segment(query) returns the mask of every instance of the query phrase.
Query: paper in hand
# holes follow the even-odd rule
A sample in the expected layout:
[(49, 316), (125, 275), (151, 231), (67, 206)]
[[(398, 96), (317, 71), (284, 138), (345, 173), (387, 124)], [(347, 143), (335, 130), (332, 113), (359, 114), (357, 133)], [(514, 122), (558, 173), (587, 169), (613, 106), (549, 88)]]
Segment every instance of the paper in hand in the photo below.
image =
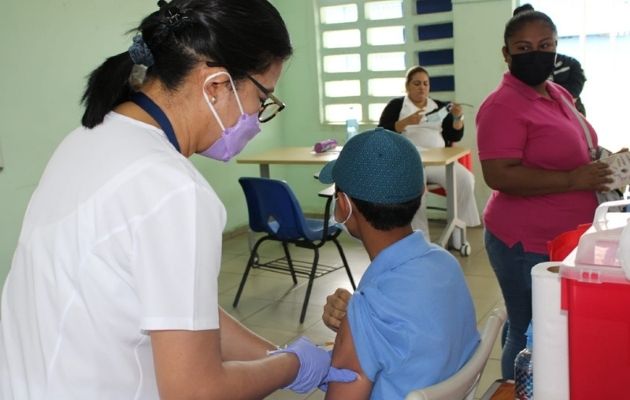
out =
[(600, 159), (601, 162), (607, 163), (612, 171), (612, 176), (613, 182), (607, 186), (611, 189), (623, 189), (626, 185), (630, 184), (630, 152), (624, 152), (616, 153), (604, 158)]

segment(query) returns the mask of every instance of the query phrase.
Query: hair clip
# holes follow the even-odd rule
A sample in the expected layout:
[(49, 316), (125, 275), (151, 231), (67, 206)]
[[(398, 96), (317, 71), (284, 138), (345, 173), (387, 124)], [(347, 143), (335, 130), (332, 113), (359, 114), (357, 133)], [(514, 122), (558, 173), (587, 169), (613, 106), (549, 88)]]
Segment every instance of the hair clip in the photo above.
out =
[(173, 6), (166, 10), (167, 14), (166, 18), (167, 20), (167, 26), (172, 29), (175, 29), (182, 25), (185, 22), (189, 20), (189, 17), (183, 14), (177, 6)]
[(135, 65), (143, 65), (147, 67), (151, 67), (154, 63), (154, 58), (152, 53), (150, 49), (144, 40), (142, 34), (138, 34), (133, 37), (133, 44), (129, 47), (128, 51), (130, 56), (132, 60)]
[(185, 17), (182, 16), (178, 8), (176, 7), (172, 7), (167, 10), (167, 15), (166, 17), (167, 21), (167, 25), (172, 28), (175, 28), (180, 25)]

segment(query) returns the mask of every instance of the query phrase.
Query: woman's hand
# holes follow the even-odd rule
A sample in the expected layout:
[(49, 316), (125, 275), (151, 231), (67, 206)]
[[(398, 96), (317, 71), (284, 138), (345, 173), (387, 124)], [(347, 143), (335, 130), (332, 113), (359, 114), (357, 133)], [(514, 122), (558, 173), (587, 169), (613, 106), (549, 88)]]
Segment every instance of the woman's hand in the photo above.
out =
[(607, 163), (599, 161), (595, 161), (579, 167), (573, 170), (568, 172), (568, 182), (569, 190), (585, 190), (608, 191), (611, 189), (606, 185), (613, 182), (613, 180), (611, 176), (612, 172)]
[(424, 109), (421, 109), (400, 120), (395, 123), (395, 130), (400, 133), (405, 130), (408, 125), (418, 125), (424, 116)]
[(347, 289), (338, 288), (333, 294), (327, 296), (327, 300), (322, 317), (324, 324), (336, 333), (339, 328), (343, 319), (345, 318), (349, 300), (352, 295)]
[(463, 123), (463, 112), (462, 105), (458, 103), (451, 103), (449, 107), (449, 110), (453, 117), (453, 123), (452, 125), (454, 129), (459, 130), (463, 129), (464, 124)]
[(591, 190), (606, 191), (610, 189), (605, 185), (612, 182), (611, 174), (612, 172), (607, 164), (600, 161), (586, 164), (569, 171), (548, 170), (523, 166), (521, 159), (492, 159), (488, 160), (481, 160), (481, 165), (485, 182), (490, 188), (508, 194), (518, 196), (534, 196), (575, 191), (586, 191)]
[(461, 104), (457, 103), (451, 103), (450, 109), (450, 113), (454, 116), (452, 117), (458, 118), (462, 116), (463, 114), (463, 109)]

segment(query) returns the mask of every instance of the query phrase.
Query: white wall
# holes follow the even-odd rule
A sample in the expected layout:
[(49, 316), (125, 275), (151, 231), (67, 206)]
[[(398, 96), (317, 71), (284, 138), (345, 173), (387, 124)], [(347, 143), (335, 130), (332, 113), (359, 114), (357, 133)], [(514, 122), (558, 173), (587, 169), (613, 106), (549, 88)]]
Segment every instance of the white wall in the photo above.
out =
[(474, 110), (465, 109), (465, 135), (460, 145), (473, 149), (473, 171), (476, 177), (476, 193), (479, 210), (482, 211), (491, 191), (484, 182), (477, 154), (475, 117), (479, 106), (488, 94), (498, 85), (506, 68), (501, 52), (505, 24), (511, 17), (515, 2), (511, 0), (453, 0), (453, 16), (455, 45), (454, 49), (456, 100), (475, 105)]
[[(131, 45), (131, 35), (125, 33), (136, 27), (144, 16), (158, 9), (156, 1), (132, 0), (37, 0), (19, 1), (3, 1), (0, 16), (0, 141), (5, 167), (0, 173), (0, 288), (3, 284), (17, 241), (23, 216), (29, 199), (54, 149), (66, 134), (79, 125), (83, 110), (79, 103), (88, 74), (108, 57), (125, 51)], [(193, 155), (192, 160), (214, 188), (226, 206), (228, 214), (227, 231), (247, 224), (247, 212), (238, 177), (245, 175), (258, 176), (258, 167), (251, 165), (237, 165), (234, 161), (222, 163)], [(282, 145), (278, 120), (263, 125), (263, 130), (244, 152), (254, 152)]]
[[(78, 124), (82, 111), (79, 102), (87, 74), (107, 57), (125, 50), (132, 40), (125, 32), (135, 27), (143, 16), (157, 7), (153, 1), (129, 0), (113, 0), (106, 2), (91, 0), (32, 0), (4, 2), (0, 17), (0, 53), (3, 57), (0, 78), (0, 140), (4, 161), (4, 170), (0, 171), (0, 286), (5, 281), (27, 203), (52, 152), (61, 139)], [(321, 126), (318, 117), (316, 51), (313, 5), (309, 0), (272, 0), (286, 21), (295, 46), (295, 55), (289, 62), (278, 88), (278, 94), (288, 105), (287, 109), (270, 124), (265, 124), (263, 131), (245, 151), (251, 153), (280, 145), (312, 145), (316, 140), (337, 135), (344, 128)], [(457, 99), (477, 105), (498, 84), (503, 68), (500, 51), (503, 26), (511, 14), (512, 0), (477, 1), (453, 0)], [(246, 223), (247, 217), (242, 194), (237, 182), (239, 175), (258, 175), (257, 167), (218, 163), (194, 157), (193, 161), (216, 189), (228, 208), (228, 230)], [(322, 202), (315, 194), (322, 187), (311, 176), (317, 167), (281, 168), (272, 167), (272, 175), (288, 179), (309, 212), (321, 210)], [(474, 113), (466, 116), (466, 135), (463, 144), (475, 149)], [(481, 209), (489, 193), (479, 172), (479, 165), (476, 161), (478, 200)]]

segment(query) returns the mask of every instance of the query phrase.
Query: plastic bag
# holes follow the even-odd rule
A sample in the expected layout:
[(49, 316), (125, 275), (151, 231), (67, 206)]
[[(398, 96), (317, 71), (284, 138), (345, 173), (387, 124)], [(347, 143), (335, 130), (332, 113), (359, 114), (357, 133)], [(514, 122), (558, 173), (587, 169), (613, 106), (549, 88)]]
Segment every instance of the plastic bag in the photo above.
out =
[[(623, 200), (624, 196), (622, 192), (616, 188), (614, 188), (609, 191), (603, 192), (596, 192), (597, 199), (599, 204), (607, 202), (614, 201)], [(602, 146), (598, 146), (594, 159), (602, 161), (605, 160), (613, 155), (613, 153)], [(619, 212), (624, 212), (626, 208), (622, 207), (618, 207), (610, 210), (610, 211)], [(618, 172), (616, 172), (612, 175), (618, 175)], [(614, 170), (613, 166), (610, 167)]]
[[(615, 189), (605, 192), (596, 192), (597, 199), (599, 205), (606, 202), (622, 200), (624, 199), (623, 193), (620, 190)], [(619, 212), (624, 212), (626, 207), (617, 207), (610, 211)]]
[(588, 223), (586, 224), (582, 224), (572, 230), (562, 233), (547, 243), (547, 247), (550, 261), (563, 261), (577, 246), (582, 235), (592, 224)]

